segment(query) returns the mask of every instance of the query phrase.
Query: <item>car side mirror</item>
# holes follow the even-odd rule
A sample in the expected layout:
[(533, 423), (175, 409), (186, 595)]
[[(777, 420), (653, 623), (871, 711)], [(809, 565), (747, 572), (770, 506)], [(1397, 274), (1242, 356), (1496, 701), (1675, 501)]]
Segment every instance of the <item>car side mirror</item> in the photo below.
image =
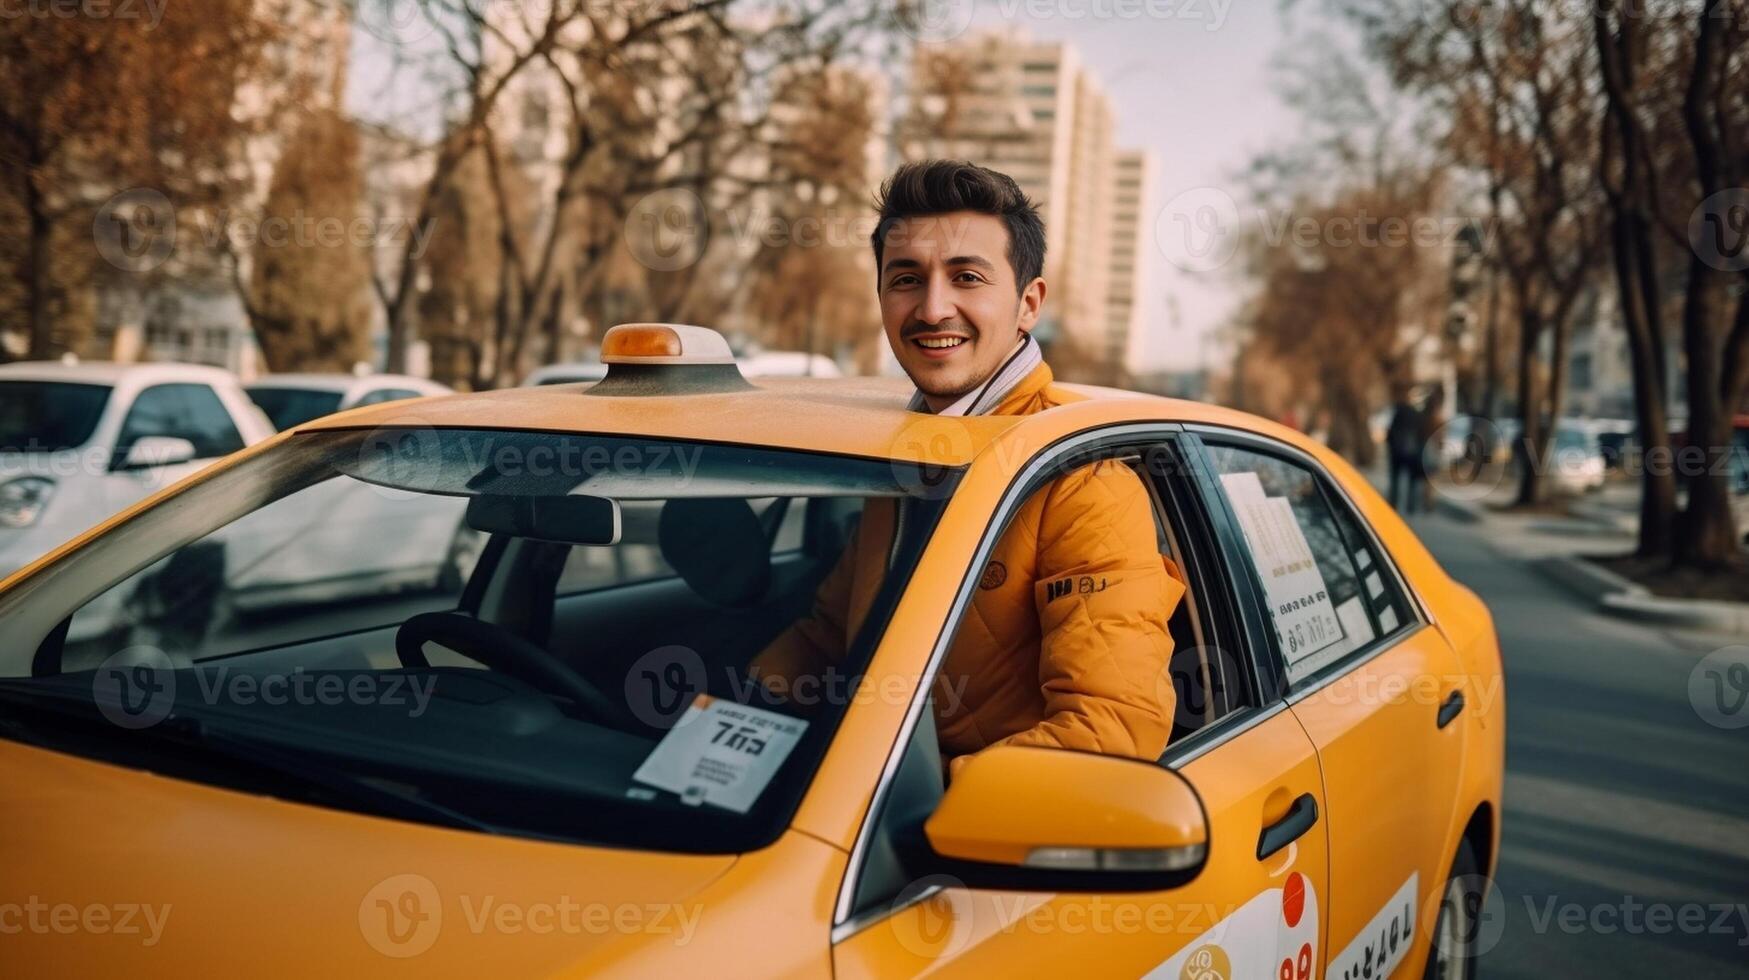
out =
[(1050, 748), (998, 746), (969, 757), (924, 825), (933, 870), (960, 878), (967, 886), (1015, 890), (1088, 891), (1155, 891), (1181, 886), (1195, 877), (1207, 858), (1208, 823), (1200, 798), (1180, 773), (1149, 761)]
[(189, 462), (196, 458), (196, 448), (189, 440), (177, 437), (145, 436), (136, 440), (129, 448), (121, 468), (131, 470), (152, 468)]

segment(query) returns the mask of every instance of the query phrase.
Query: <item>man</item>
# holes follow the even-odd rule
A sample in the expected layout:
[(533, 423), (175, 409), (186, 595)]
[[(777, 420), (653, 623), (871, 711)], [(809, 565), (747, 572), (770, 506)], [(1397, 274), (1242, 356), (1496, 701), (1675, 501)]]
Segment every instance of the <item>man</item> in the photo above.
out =
[[(969, 753), (999, 744), (1050, 746), (1150, 759), (1159, 757), (1171, 733), (1175, 701), (1167, 672), (1172, 644), (1166, 623), (1185, 589), (1170, 562), (1159, 554), (1150, 496), (1134, 471), (1111, 460), (1067, 474), (1032, 496), (1004, 531), (934, 684), (939, 739), (954, 771)], [(899, 363), (917, 388), (910, 409), (942, 415), (1023, 415), (1039, 412), (1080, 397), (1057, 387), (1031, 336), (1045, 301), (1044, 228), (1035, 207), (1009, 177), (967, 162), (933, 161), (903, 165), (882, 187), (873, 242), (884, 331)], [(752, 661), (751, 673), (779, 697), (801, 676), (819, 676), (840, 664), (880, 584), (895, 522), (892, 500), (871, 501), (854, 539), (818, 591), (812, 616), (790, 627)]]
[[(1389, 461), (1389, 501), (1404, 514), (1413, 514), (1420, 492), (1416, 482), (1421, 469), (1421, 457), (1423, 441), (1423, 415), (1411, 402), (1409, 388), (1405, 385), (1398, 387), (1393, 411), (1387, 429), (1385, 442)], [(1400, 508), (1398, 502), (1400, 495), (1403, 502)]]

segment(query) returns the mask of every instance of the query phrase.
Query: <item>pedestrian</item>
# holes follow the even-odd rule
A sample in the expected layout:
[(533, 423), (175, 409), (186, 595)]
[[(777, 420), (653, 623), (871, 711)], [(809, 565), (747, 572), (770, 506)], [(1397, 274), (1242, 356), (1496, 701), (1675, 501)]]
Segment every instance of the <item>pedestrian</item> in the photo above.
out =
[(1404, 513), (1412, 512), (1414, 505), (1414, 474), (1420, 470), (1421, 422), (1420, 412), (1411, 402), (1407, 385), (1397, 388), (1392, 415), (1387, 430), (1385, 440), (1389, 466), (1388, 496), (1391, 505)]

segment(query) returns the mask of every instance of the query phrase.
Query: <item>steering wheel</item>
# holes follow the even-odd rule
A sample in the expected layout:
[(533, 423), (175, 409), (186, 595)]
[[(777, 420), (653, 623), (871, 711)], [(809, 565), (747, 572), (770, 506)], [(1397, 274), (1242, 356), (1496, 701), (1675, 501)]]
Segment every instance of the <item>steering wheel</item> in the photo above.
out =
[(539, 646), (509, 630), (486, 621), (453, 612), (432, 612), (415, 615), (402, 624), (396, 635), (396, 652), (404, 668), (427, 669), (431, 666), (423, 647), (433, 641), (493, 669), (520, 679), (545, 692), (565, 697), (579, 705), (592, 720), (628, 730), (638, 727), (627, 709), (603, 694), (596, 686)]

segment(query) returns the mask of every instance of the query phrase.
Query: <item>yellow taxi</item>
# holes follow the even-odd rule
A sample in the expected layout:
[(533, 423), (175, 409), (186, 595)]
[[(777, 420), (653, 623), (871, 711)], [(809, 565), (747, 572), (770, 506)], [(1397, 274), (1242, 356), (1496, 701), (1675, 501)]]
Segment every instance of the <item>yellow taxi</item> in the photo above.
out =
[[(604, 381), (385, 403), (310, 422), (188, 478), (0, 583), (0, 963), (14, 976), (669, 976), (1127, 975), (1169, 978), (1463, 976), (1473, 972), (1479, 905), (1499, 852), (1504, 722), (1500, 653), (1488, 609), (1446, 573), (1357, 470), (1299, 432), (1219, 407), (1068, 384), (1063, 405), (1026, 417), (945, 418), (906, 411), (907, 385), (889, 379), (744, 380), (716, 333), (681, 325), (623, 325), (606, 337)], [(1131, 466), (1153, 496), (1158, 548), (1189, 586), (1169, 622), (1176, 650), (1156, 681), (1175, 704), (1174, 733), (1158, 761), (1006, 745), (975, 754), (948, 779), (935, 734), (936, 676), (1009, 517), (1060, 474), (1106, 459)], [(871, 499), (901, 499), (886, 572), (841, 675), (774, 707), (745, 679), (748, 660), (802, 614)], [(447, 574), (406, 574), (405, 553), (430, 551), (430, 534), (451, 542)]]

